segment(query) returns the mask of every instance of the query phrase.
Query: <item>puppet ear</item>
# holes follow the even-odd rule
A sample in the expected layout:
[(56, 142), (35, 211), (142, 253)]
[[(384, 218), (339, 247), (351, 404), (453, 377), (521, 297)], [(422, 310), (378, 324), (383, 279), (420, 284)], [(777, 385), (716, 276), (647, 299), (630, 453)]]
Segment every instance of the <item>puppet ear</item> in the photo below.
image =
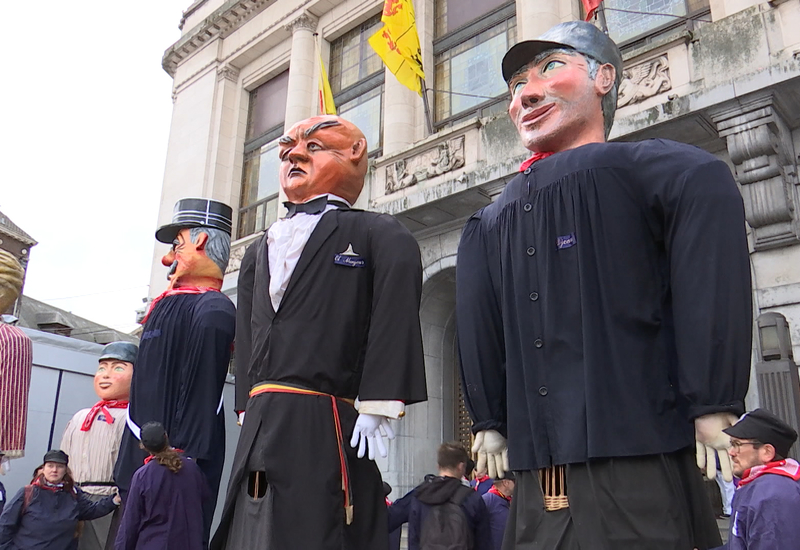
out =
[(201, 232), (194, 243), (198, 251), (204, 250), (208, 241), (208, 236), (205, 232)]
[(351, 161), (358, 164), (367, 152), (367, 143), (365, 138), (361, 138), (352, 145), (351, 150)]
[(616, 69), (611, 63), (606, 63), (600, 67), (595, 80), (595, 85), (599, 95), (604, 96), (612, 89), (615, 83), (616, 73)]

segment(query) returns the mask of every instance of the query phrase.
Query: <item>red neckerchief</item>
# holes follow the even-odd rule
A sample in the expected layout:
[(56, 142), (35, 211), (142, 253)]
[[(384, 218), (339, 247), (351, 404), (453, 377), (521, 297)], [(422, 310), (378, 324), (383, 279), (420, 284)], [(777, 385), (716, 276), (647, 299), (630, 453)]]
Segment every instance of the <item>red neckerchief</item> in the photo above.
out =
[(476, 478), (476, 483), (474, 489), (476, 491), (478, 491), (478, 486), (479, 488), (480, 484), (486, 481), (491, 479), (488, 475), (484, 475), (486, 476)]
[(539, 160), (546, 158), (554, 154), (554, 152), (545, 152), (541, 153), (535, 153), (529, 158), (520, 164), (519, 171), (522, 172), (529, 168), (532, 164)]
[(174, 295), (191, 294), (202, 294), (210, 291), (219, 292), (221, 290), (211, 287), (184, 286), (178, 288), (166, 290), (152, 301), (145, 316), (139, 324), (144, 325), (158, 302), (162, 300), (163, 298)]
[(796, 481), (800, 478), (800, 464), (792, 458), (773, 462), (762, 465), (756, 466), (743, 472), (743, 477), (739, 484), (739, 488), (753, 481), (759, 477), (766, 474), (773, 474), (788, 477)]
[(80, 430), (83, 431), (89, 431), (97, 415), (101, 412), (105, 415), (105, 422), (110, 425), (114, 423), (114, 419), (108, 409), (123, 409), (128, 407), (130, 401), (124, 400), (101, 400), (94, 405), (90, 410), (82, 424)]
[[(151, 455), (144, 459), (143, 465), (144, 464), (145, 465), (149, 463), (155, 456), (153, 455)], [(180, 449), (176, 448), (173, 448), (173, 450), (179, 453), (183, 453), (184, 451)]]
[(59, 484), (52, 484), (43, 479), (43, 475), (39, 475), (36, 479), (32, 481), (31, 485), (38, 486), (36, 487), (54, 492), (60, 491), (64, 489), (63, 483)]
[(489, 490), (488, 493), (494, 494), (504, 499), (509, 502), (511, 501), (511, 497), (509, 497), (505, 495), (497, 489), (497, 487), (493, 485)]
[(385, 496), (385, 500), (387, 507), (392, 505), (392, 501), (386, 497)]

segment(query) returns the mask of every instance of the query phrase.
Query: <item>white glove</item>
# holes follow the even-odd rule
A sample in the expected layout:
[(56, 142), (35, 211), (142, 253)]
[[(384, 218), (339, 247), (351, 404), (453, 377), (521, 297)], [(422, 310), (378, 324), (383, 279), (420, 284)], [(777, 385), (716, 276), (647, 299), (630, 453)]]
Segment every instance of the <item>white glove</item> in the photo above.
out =
[(381, 457), (387, 457), (388, 453), (382, 438), (394, 439), (395, 435), (386, 416), (361, 413), (358, 416), (350, 442), (352, 448), (358, 447), (357, 457), (362, 458), (365, 454), (365, 450), (367, 450), (369, 459), (374, 461), (376, 445)]
[(239, 426), (242, 426), (244, 422), (245, 412), (246, 411), (243, 411), (238, 414), (238, 418), (237, 423)]
[(706, 477), (713, 480), (716, 475), (716, 457), (719, 457), (720, 470), (725, 481), (732, 482), (732, 465), (727, 450), (730, 446), (730, 437), (722, 431), (736, 423), (738, 417), (729, 413), (715, 413), (695, 418), (696, 455), (697, 465), (701, 470), (705, 469)]
[(485, 430), (477, 432), (474, 444), (471, 451), (478, 454), (478, 461), (476, 467), (477, 472), (487, 471), (489, 476), (494, 479), (503, 478), (506, 471), (509, 471), (507, 444), (506, 439), (498, 432), (494, 430)]

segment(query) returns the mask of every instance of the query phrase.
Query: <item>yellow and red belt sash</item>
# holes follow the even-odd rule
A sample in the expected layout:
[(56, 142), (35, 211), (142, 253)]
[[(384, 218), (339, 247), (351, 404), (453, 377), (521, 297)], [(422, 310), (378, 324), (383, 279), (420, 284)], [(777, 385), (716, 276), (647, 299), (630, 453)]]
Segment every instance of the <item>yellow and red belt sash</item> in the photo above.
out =
[(322, 396), (328, 396), (331, 400), (332, 410), (339, 453), (342, 488), (344, 495), (344, 503), (346, 524), (352, 524), (353, 517), (352, 491), (341, 423), (336, 402), (338, 399), (354, 406), (354, 399), (340, 398), (330, 394), (280, 383), (265, 382), (257, 384), (250, 390), (249, 397), (253, 397), (265, 393), (280, 393)]

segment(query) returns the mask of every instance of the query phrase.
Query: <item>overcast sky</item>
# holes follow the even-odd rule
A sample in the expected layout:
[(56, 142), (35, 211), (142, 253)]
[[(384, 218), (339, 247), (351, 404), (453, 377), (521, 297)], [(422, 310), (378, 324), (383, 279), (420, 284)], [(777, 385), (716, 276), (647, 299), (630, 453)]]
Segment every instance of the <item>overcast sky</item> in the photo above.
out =
[(136, 2), (47, 0), (35, 4), (35, 18), (8, 20), (0, 37), (5, 62), (0, 107), (0, 210), (40, 243), (32, 249), (24, 294), (125, 332), (135, 329), (135, 312), (147, 293), (172, 107), (171, 94), (172, 79), (160, 68), (163, 51), (181, 37), (178, 25), (182, 12), (192, 0), (140, 0)]

